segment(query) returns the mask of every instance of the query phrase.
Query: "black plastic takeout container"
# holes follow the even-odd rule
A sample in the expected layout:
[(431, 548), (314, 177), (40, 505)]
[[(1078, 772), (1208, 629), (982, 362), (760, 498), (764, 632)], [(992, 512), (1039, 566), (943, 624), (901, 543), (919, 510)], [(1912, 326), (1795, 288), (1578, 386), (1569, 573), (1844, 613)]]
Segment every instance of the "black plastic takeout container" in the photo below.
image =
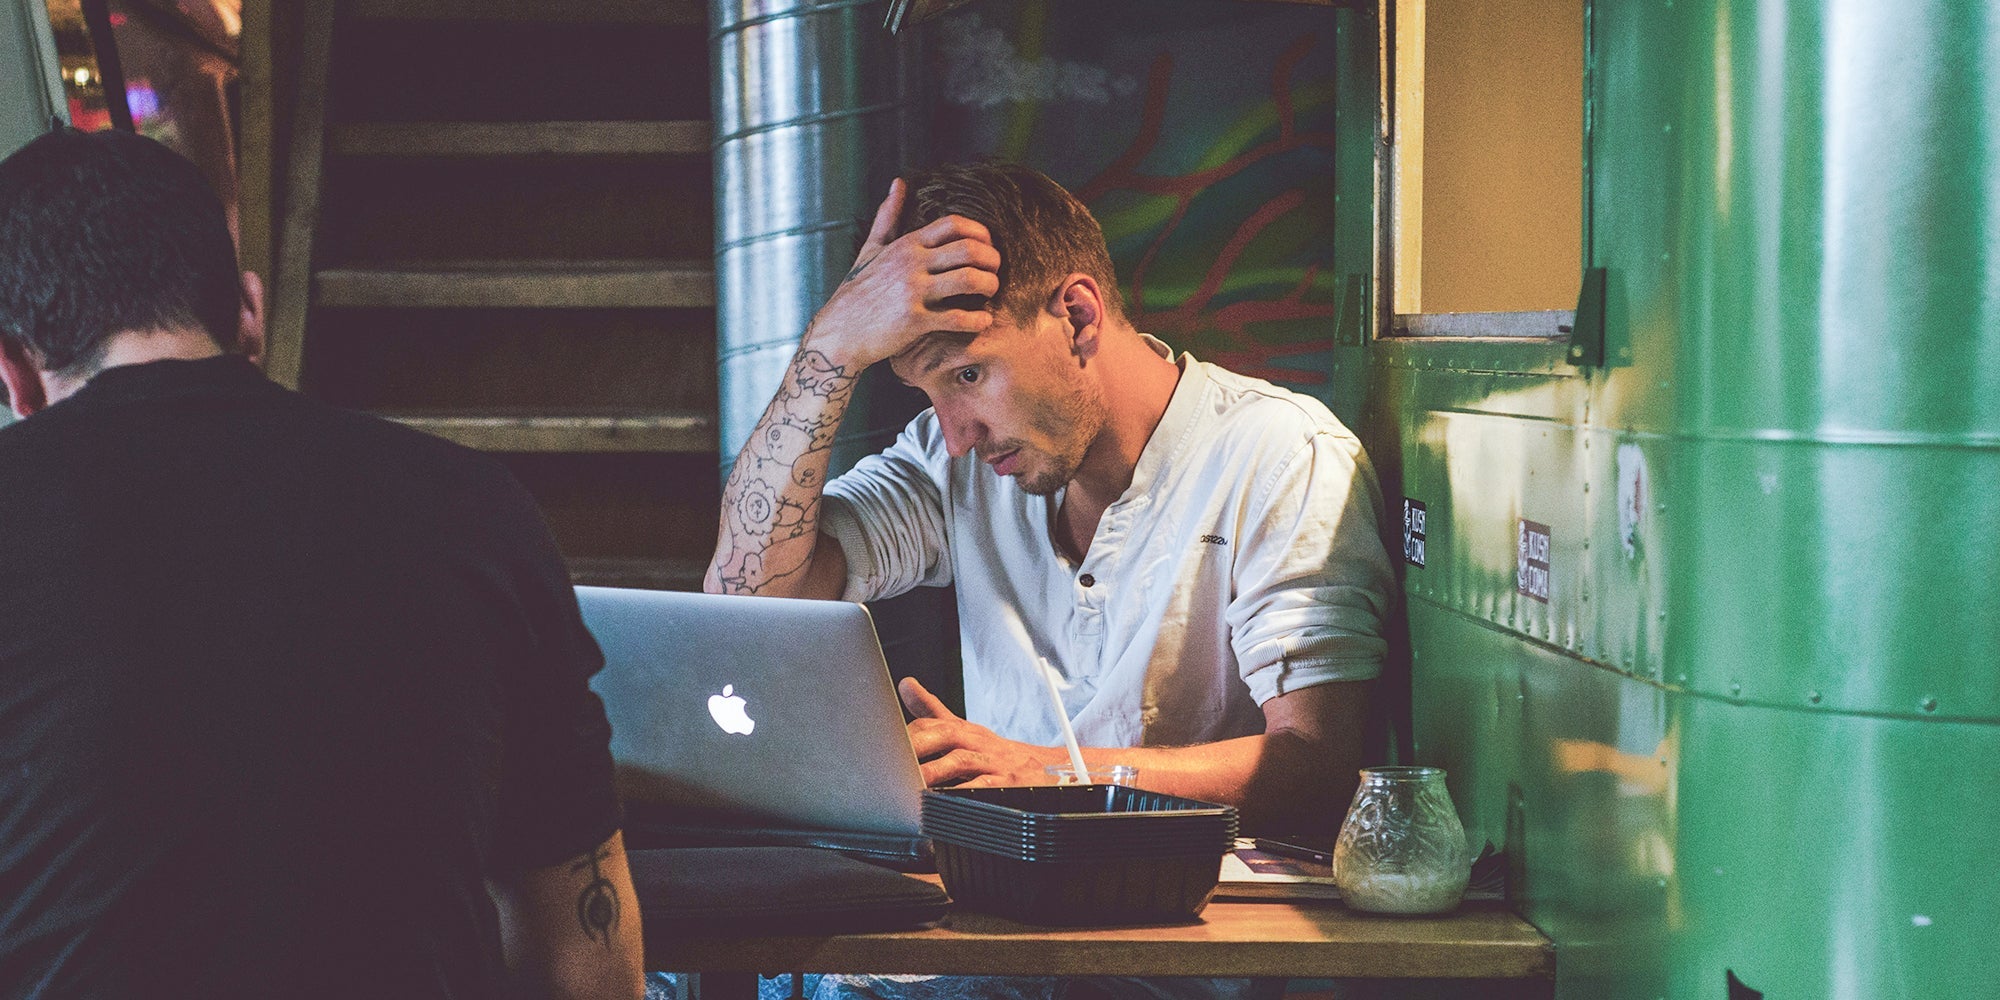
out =
[(1180, 923), (1196, 918), (1216, 888), (1222, 855), (1231, 848), (1237, 829), (1236, 809), (1123, 786), (1075, 785), (941, 790), (926, 793), (923, 805), (923, 830), (933, 841), (944, 886), (958, 904), (1042, 924)]

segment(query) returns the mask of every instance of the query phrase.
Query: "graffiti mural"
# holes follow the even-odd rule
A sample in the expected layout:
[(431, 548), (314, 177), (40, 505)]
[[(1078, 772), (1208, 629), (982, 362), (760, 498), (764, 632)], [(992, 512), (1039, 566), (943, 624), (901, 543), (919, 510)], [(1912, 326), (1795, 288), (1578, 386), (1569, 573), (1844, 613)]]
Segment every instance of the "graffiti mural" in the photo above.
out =
[(932, 152), (939, 160), (994, 157), (1028, 162), (1076, 192), (1102, 222), (1134, 325), (1201, 359), (1325, 398), (1342, 280), (1335, 266), (1336, 10), (1313, 6), (1149, 0), (1057, 4), (1032, 2), (974, 3), (924, 26), (933, 105), (929, 110)]

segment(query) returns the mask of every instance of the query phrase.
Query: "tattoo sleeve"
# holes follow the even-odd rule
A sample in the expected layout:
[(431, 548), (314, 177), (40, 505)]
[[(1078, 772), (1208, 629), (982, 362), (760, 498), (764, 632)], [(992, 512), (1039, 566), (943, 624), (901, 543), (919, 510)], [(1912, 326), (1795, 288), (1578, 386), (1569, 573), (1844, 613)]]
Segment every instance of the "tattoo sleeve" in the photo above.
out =
[(601, 864), (610, 855), (609, 848), (597, 848), (571, 864), (572, 872), (580, 873), (588, 866), (590, 879), (580, 892), (576, 902), (576, 916), (585, 935), (609, 948), (613, 946), (620, 915), (621, 906), (614, 884), (602, 875)]
[(808, 567), (817, 538), (821, 499), (835, 433), (850, 402), (858, 375), (814, 350), (801, 350), (794, 358), (779, 391), (742, 450), (724, 490), (720, 533), (712, 570), (724, 593), (757, 595), (774, 583), (800, 575)]

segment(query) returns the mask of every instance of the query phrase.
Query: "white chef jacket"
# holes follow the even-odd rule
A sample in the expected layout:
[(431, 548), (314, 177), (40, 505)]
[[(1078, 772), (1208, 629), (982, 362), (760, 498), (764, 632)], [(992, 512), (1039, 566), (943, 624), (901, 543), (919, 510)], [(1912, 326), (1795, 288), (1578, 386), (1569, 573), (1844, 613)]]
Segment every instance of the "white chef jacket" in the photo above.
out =
[[(827, 485), (819, 528), (840, 543), (849, 570), (843, 598), (860, 602), (894, 596), (916, 586), (957, 584), (967, 717), (1007, 738), (1047, 746), (1062, 740), (1036, 660), (1044, 656), (1063, 677), (1062, 698), (1082, 744), (1096, 746), (1185, 746), (1263, 732), (1262, 702), (1278, 694), (1325, 682), (1376, 677), (1386, 649), (1382, 630), (1394, 581), (1382, 539), (1379, 488), (1358, 440), (1317, 400), (1180, 355), (1180, 378), (1167, 409), (1143, 450), (1127, 491), (1106, 510), (1080, 565), (1059, 553), (1051, 526), (1061, 496), (1035, 497), (972, 455), (951, 459), (933, 411), (920, 413), (889, 447)], [(1172, 357), (1166, 345), (1148, 337), (1157, 352)]]

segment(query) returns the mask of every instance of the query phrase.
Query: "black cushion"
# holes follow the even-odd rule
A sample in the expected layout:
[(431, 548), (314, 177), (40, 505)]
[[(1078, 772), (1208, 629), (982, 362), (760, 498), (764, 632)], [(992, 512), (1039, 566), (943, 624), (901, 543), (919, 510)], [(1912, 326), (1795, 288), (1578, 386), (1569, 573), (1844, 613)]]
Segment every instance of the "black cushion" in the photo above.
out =
[(901, 871), (935, 873), (937, 869), (931, 841), (921, 836), (782, 826), (764, 820), (719, 813), (705, 813), (683, 807), (669, 808), (650, 803), (629, 800), (624, 803), (625, 819), (623, 828), (628, 851), (653, 848), (770, 847), (779, 846), (825, 848)]
[(938, 885), (828, 850), (808, 847), (738, 847), (668, 848), (629, 851), (628, 857), (646, 934), (707, 937), (746, 934), (799, 934), (893, 930), (920, 926), (943, 917), (950, 899)]

